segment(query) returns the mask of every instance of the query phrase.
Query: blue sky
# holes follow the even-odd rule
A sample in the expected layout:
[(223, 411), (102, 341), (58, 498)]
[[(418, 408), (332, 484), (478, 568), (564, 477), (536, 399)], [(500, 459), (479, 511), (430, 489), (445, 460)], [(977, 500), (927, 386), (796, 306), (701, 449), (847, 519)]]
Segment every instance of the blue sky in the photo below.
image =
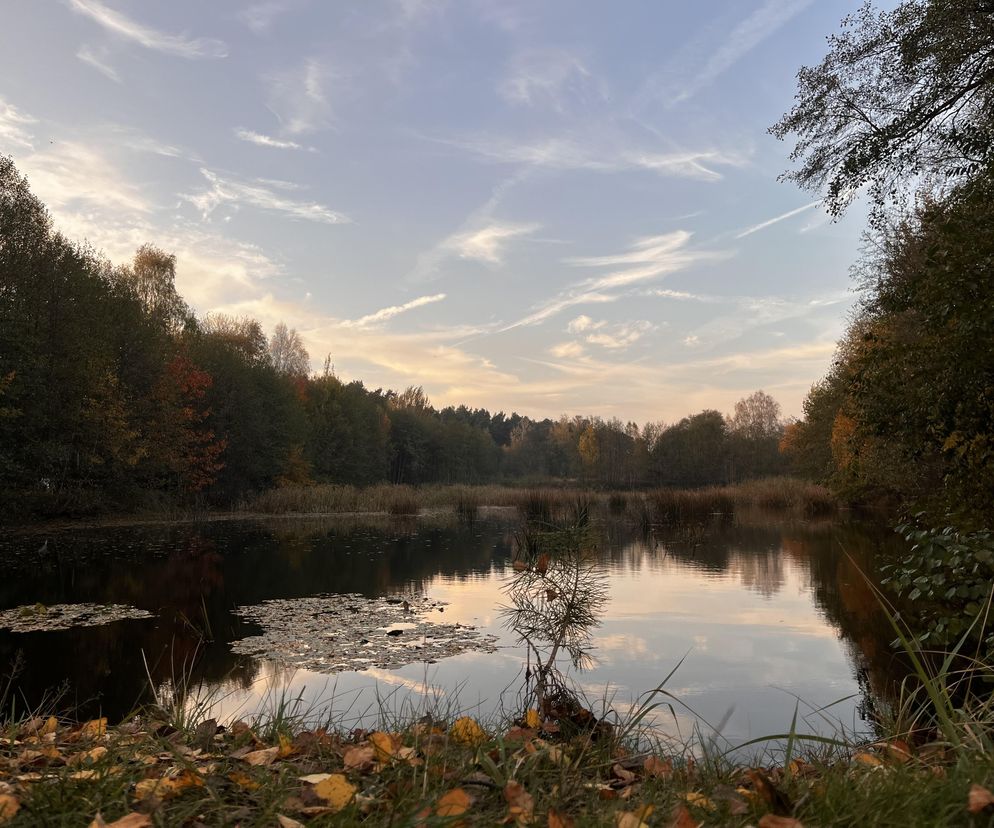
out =
[(339, 376), (376, 388), (422, 384), (435, 405), (462, 403), (542, 417), (576, 413), (667, 422), (709, 406), (728, 412), (736, 400), (761, 387), (796, 416), (807, 388), (825, 372), (853, 301), (848, 269), (856, 258), (864, 215), (858, 204), (840, 223), (829, 223), (815, 195), (777, 181), (790, 149), (765, 131), (792, 102), (796, 70), (823, 57), (826, 39), (857, 0), (660, 0), (605, 3), (546, 0), (263, 0), (255, 3), (230, 0), (6, 0), (0, 43), (0, 152), (11, 155), (67, 235), (87, 240), (121, 263), (148, 240), (178, 255), (178, 287), (197, 311), (252, 315), (270, 329), (282, 319), (301, 332), (317, 369), (329, 353)]

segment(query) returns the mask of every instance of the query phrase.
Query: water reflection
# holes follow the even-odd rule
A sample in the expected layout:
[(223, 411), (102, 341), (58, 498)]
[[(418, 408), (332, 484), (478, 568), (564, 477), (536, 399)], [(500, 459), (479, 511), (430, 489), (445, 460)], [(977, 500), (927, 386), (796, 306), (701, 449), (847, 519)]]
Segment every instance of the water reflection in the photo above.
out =
[[(157, 618), (60, 633), (0, 634), (0, 669), (12, 664), (20, 650), (26, 667), (15, 681), (17, 696), (30, 705), (67, 680), (71, 699), (86, 716), (98, 711), (116, 718), (151, 697), (149, 685), (164, 686), (189, 669), (193, 682), (218, 690), (228, 711), (261, 705), (273, 683), (283, 681), (312, 704), (361, 696), (362, 689), (426, 698), (457, 697), (463, 707), (495, 708), (505, 687), (512, 693), (524, 656), (512, 646), (492, 655), (468, 654), (430, 665), (328, 677), (299, 672), (289, 679), (272, 665), (232, 655), (229, 643), (258, 630), (230, 613), (236, 606), (324, 592), (358, 592), (371, 597), (402, 590), (424, 592), (449, 603), (446, 620), (482, 625), (511, 643), (499, 622), (500, 590), (512, 553), (515, 520), (495, 514), (467, 526), (445, 516), (405, 522), (306, 519), (68, 530), (48, 536), (48, 554), (38, 557), (38, 535), (5, 535), (0, 541), (5, 576), (0, 583), (0, 607), (67, 602), (127, 603), (154, 612)], [(890, 630), (863, 575), (890, 553), (891, 536), (859, 522), (782, 524), (756, 517), (657, 531), (646, 538), (619, 522), (594, 527), (601, 564), (609, 571), (610, 599), (594, 638), (595, 666), (576, 678), (595, 698), (611, 692), (618, 709), (655, 684), (689, 651), (670, 688), (705, 718), (719, 720), (732, 708), (725, 735), (734, 741), (784, 729), (798, 695), (813, 708), (856, 694), (833, 710), (847, 727), (858, 727), (891, 696), (905, 669), (890, 647)], [(379, 703), (374, 698), (349, 704), (355, 714)]]

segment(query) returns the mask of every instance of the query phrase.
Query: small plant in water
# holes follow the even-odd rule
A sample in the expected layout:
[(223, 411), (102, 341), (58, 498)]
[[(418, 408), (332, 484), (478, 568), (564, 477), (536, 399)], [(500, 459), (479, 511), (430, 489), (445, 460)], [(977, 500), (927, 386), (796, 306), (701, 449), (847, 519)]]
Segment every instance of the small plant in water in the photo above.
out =
[(591, 649), (590, 630), (597, 625), (608, 596), (606, 574), (598, 565), (584, 525), (573, 525), (536, 535), (530, 533), (526, 543), (519, 543), (512, 577), (503, 589), (512, 604), (503, 609), (505, 624), (527, 648), (526, 702), (533, 696), (538, 710), (544, 714), (551, 705), (567, 705), (579, 707), (576, 696), (567, 685), (565, 675), (559, 667), (559, 658), (565, 654), (576, 669), (582, 669)]

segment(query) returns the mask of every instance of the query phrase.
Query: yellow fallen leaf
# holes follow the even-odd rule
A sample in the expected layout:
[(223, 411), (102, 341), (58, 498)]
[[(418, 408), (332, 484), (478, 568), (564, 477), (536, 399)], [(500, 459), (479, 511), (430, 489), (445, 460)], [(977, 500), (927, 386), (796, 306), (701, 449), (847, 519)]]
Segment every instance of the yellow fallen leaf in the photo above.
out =
[(241, 757), (243, 761), (254, 766), (266, 766), (271, 764), (279, 755), (280, 747), (271, 747), (250, 752)]
[(75, 754), (71, 756), (66, 760), (68, 764), (72, 765), (77, 764), (92, 764), (98, 761), (108, 754), (108, 749), (102, 745), (93, 748), (90, 750)]
[(374, 749), (376, 758), (379, 762), (386, 763), (392, 759), (396, 751), (395, 739), (389, 734), (377, 731), (372, 733), (368, 737), (368, 741)]
[(245, 773), (241, 771), (233, 771), (228, 774), (227, 778), (245, 790), (250, 791), (258, 790), (261, 786), (261, 784)]
[(526, 713), (525, 717), (526, 727), (537, 729), (541, 724), (541, 718), (539, 712), (534, 709), (529, 709)]
[(473, 799), (463, 788), (455, 788), (442, 796), (438, 801), (435, 808), (436, 815), (443, 817), (450, 817), (459, 816), (466, 812), (473, 804)]
[(205, 783), (200, 776), (190, 771), (184, 771), (176, 777), (165, 777), (157, 779), (146, 779), (138, 782), (135, 787), (135, 800), (139, 801), (153, 796), (159, 799), (166, 799), (180, 795), (184, 790), (194, 787), (202, 787)]
[(682, 794), (682, 798), (688, 803), (696, 807), (707, 810), (715, 810), (715, 804), (704, 794), (697, 792), (687, 792)]
[(78, 735), (82, 739), (94, 739), (102, 737), (106, 733), (107, 727), (107, 718), (100, 718), (86, 722), (80, 729)]
[(487, 739), (486, 734), (479, 724), (471, 717), (461, 717), (454, 722), (450, 732), (453, 740), (458, 744), (470, 746), (476, 746), (484, 743)]
[(985, 787), (978, 784), (973, 784), (969, 790), (968, 799), (968, 811), (972, 814), (978, 814), (994, 804), (994, 795)]
[(280, 734), (278, 738), (279, 743), (278, 750), (278, 754), (279, 758), (286, 758), (296, 753), (296, 749), (293, 744), (292, 740), (284, 734)]
[(20, 802), (15, 796), (7, 794), (0, 795), (0, 825), (12, 820), (20, 808)]
[(860, 751), (853, 756), (853, 762), (870, 767), (878, 767), (883, 766), (883, 762), (877, 755), (864, 751)]
[(44, 736), (56, 733), (58, 726), (58, 722), (54, 716), (49, 716), (39, 730), (37, 735)]
[(333, 774), (313, 787), (313, 791), (316, 796), (325, 801), (334, 812), (340, 811), (352, 801), (356, 793), (357, 788), (347, 780), (343, 774)]

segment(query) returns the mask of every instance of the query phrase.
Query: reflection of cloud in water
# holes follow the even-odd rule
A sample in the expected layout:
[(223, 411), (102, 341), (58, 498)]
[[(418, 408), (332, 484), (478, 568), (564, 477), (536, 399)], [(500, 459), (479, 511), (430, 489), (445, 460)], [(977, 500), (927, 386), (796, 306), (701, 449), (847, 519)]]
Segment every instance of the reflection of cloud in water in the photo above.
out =
[(650, 653), (646, 639), (640, 636), (619, 633), (610, 635), (592, 637), (592, 644), (594, 649), (593, 656), (601, 665), (609, 665), (614, 663), (616, 654), (621, 654), (629, 659), (648, 659), (655, 660), (656, 656)]
[(389, 671), (376, 668), (368, 668), (363, 672), (380, 683), (403, 688), (420, 695), (427, 695), (440, 697), (446, 695), (446, 691), (442, 688), (428, 683), (427, 674), (424, 680), (417, 681), (403, 677)]

